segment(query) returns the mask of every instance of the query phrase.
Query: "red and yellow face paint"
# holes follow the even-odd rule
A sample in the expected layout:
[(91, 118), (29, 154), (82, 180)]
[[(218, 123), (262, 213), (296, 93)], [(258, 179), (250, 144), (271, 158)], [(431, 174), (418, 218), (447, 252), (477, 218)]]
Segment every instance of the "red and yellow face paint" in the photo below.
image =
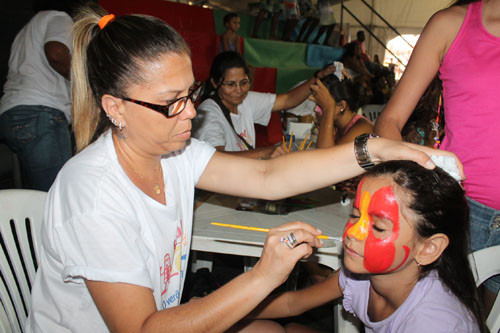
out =
[[(396, 241), (399, 236), (400, 223), (399, 218), (399, 207), (391, 186), (380, 187), (371, 197), (369, 192), (365, 191), (361, 192), (365, 179), (360, 182), (358, 188), (355, 203), (355, 207), (359, 209), (360, 213), (360, 217), (354, 222), (347, 221), (344, 233), (343, 238), (349, 237), (361, 241), (365, 241), (364, 252), (364, 267), (371, 273), (387, 273), (396, 270), (404, 264), (408, 258), (410, 251), (409, 246), (402, 245), (405, 255), (401, 263), (394, 268), (390, 269), (395, 263), (396, 255)], [(377, 238), (374, 234), (372, 225), (374, 216), (382, 218), (391, 221), (393, 226), (391, 234), (385, 238)]]

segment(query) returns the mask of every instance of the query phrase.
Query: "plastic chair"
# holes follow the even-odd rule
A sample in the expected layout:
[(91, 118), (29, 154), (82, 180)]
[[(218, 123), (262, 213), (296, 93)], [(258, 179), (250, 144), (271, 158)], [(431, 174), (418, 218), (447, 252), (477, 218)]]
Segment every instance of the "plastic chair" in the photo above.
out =
[(37, 254), (45, 201), (47, 193), (33, 190), (13, 189), (11, 190), (0, 190), (0, 241), (2, 249), (0, 253), (0, 270), (1, 274), (0, 285), (0, 332), (22, 332), (31, 304), (30, 293), (31, 285), (34, 280), (37, 267)]
[(362, 107), (362, 111), (363, 115), (367, 118), (374, 124), (375, 124), (377, 118), (382, 111), (385, 106), (385, 104), (368, 104)]
[[(481, 285), (486, 280), (494, 275), (500, 274), (500, 245), (497, 245), (476, 251), (469, 255), (469, 259), (477, 286)], [(500, 332), (500, 291), (493, 306), (493, 307), (487, 319), (486, 323), (491, 332)]]

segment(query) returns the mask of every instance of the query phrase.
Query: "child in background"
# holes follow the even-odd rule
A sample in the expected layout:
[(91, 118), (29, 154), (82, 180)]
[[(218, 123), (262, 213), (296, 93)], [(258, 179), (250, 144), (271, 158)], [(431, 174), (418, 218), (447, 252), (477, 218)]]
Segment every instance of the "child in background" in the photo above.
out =
[(239, 16), (235, 13), (229, 13), (224, 16), (223, 20), (226, 30), (221, 36), (219, 52), (229, 51), (233, 51), (237, 52), (241, 54), (241, 50), (239, 41), (240, 37), (237, 32), (240, 27), (240, 20)]
[[(463, 189), (454, 179), (441, 169), (427, 170), (410, 161), (390, 161), (371, 168), (359, 185), (352, 214), (346, 225), (343, 238), (344, 266), (324, 281), (303, 290), (289, 292), (270, 298), (259, 306), (253, 313), (257, 318), (276, 318), (294, 316), (343, 296), (343, 305), (346, 310), (355, 314), (365, 326), (365, 332), (487, 332), (482, 318), (473, 276), (467, 257), (469, 250), (468, 208)], [(291, 323), (287, 328), (287, 332), (307, 332), (307, 328)]]

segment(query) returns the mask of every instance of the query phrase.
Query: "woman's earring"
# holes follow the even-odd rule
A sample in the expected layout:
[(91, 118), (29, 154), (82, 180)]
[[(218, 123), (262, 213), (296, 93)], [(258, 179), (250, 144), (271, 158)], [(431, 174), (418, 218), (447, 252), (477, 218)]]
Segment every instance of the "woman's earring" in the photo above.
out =
[(110, 118), (111, 121), (114, 126), (117, 126), (117, 122), (114, 118)]
[(123, 128), (122, 129), (122, 124), (123, 123), (119, 122), (118, 127), (121, 132)]
[(415, 259), (414, 259), (417, 265), (417, 267), (420, 267), (422, 265)]

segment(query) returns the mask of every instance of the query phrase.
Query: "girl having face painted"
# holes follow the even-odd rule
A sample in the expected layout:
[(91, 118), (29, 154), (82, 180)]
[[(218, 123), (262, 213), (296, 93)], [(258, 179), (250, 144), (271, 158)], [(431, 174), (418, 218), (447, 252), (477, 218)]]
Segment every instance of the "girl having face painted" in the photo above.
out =
[[(263, 303), (253, 314), (256, 318), (273, 318), (294, 316), (342, 296), (344, 308), (357, 316), (364, 323), (366, 332), (487, 332), (481, 316), (474, 280), (467, 256), (469, 252), (468, 206), (461, 185), (441, 169), (427, 170), (410, 161), (391, 161), (373, 167), (359, 184), (352, 214), (346, 225), (343, 236), (344, 266), (324, 281), (303, 290), (285, 293)], [(294, 324), (286, 330), (308, 332), (307, 328)]]

